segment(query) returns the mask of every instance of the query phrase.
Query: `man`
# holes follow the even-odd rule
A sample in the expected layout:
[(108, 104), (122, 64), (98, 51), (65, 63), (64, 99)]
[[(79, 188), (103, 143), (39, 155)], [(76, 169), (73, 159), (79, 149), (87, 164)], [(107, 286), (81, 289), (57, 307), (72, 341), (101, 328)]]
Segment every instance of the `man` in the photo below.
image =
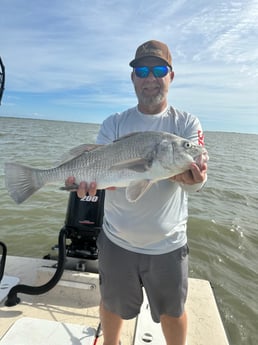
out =
[[(104, 345), (119, 345), (120, 336), (123, 320), (135, 317), (139, 312), (142, 302), (142, 286), (144, 286), (149, 302), (153, 320), (161, 323), (167, 345), (185, 345), (186, 341), (187, 320), (184, 308), (187, 292), (188, 270), (188, 253), (186, 227), (188, 213), (187, 200), (187, 192), (192, 191), (198, 191), (206, 181), (207, 163), (200, 169), (196, 164), (192, 164), (190, 170), (174, 177), (157, 183), (136, 203), (129, 203), (125, 198), (124, 190), (120, 188), (106, 191), (103, 230), (98, 239), (100, 284), (101, 295), (100, 314), (104, 340)], [(133, 69), (131, 77), (138, 100), (138, 105), (122, 113), (111, 116), (104, 121), (99, 132), (97, 142), (101, 144), (107, 144), (120, 137), (129, 133), (139, 131), (166, 131), (203, 144), (202, 128), (197, 118), (185, 112), (181, 112), (168, 105), (167, 97), (170, 85), (174, 77), (172, 66), (172, 59), (168, 46), (159, 41), (151, 40), (138, 47), (135, 57), (129, 64)], [(91, 195), (95, 194), (97, 186), (93, 181), (81, 182), (77, 193), (79, 197), (83, 197), (87, 192)], [(67, 184), (75, 182), (72, 177), (67, 180)]]

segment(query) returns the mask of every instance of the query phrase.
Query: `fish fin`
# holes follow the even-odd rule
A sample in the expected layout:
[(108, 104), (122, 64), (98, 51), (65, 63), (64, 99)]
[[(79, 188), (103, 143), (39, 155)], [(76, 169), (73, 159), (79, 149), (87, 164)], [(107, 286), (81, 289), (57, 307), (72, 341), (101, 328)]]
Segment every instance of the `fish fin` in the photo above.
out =
[(61, 158), (54, 164), (58, 166), (66, 163), (72, 159), (73, 159), (79, 156), (85, 152), (93, 151), (94, 150), (104, 145), (90, 144), (82, 144), (78, 146), (73, 148), (61, 156)]
[(143, 133), (145, 132), (141, 132), (140, 131), (136, 132), (133, 132), (125, 135), (118, 138), (113, 141), (114, 143), (124, 139), (127, 138), (132, 137)]
[(148, 180), (144, 179), (146, 180), (135, 181), (132, 181), (126, 189), (126, 198), (128, 201), (133, 203), (134, 202), (138, 201), (146, 191), (150, 188), (153, 183), (152, 181)]
[(136, 172), (143, 172), (147, 171), (151, 168), (152, 164), (152, 160), (148, 160), (143, 158), (139, 158), (139, 159), (128, 160), (117, 163), (110, 167), (111, 170), (118, 170), (127, 169), (132, 170)]
[(59, 188), (59, 190), (72, 192), (73, 191), (77, 191), (79, 187), (79, 185), (75, 183), (72, 184), (68, 186), (63, 186)]
[(28, 198), (44, 185), (43, 180), (39, 176), (39, 169), (36, 169), (16, 163), (5, 163), (5, 184), (8, 191), (12, 199), (18, 204), (22, 203), (24, 201)]

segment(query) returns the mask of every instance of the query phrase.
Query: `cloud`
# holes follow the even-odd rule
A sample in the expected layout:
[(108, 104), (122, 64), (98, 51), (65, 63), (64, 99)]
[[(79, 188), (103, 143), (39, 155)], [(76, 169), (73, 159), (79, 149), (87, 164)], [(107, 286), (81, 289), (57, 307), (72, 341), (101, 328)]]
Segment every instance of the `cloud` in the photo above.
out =
[[(17, 106), (16, 113), (22, 108), (23, 113), (27, 111), (37, 114), (43, 114), (42, 110), (37, 108), (36, 102), (26, 104), (31, 99), (37, 99), (39, 108), (48, 103), (52, 106), (76, 108), (89, 107), (97, 113), (101, 106), (111, 110), (136, 104), (130, 77), (129, 61), (133, 58), (136, 47), (146, 40), (153, 38), (166, 42), (171, 48), (176, 76), (170, 97), (171, 102), (205, 112), (201, 107), (211, 108), (214, 100), (220, 99), (229, 113), (229, 108), (239, 112), (240, 104), (257, 110), (258, 76), (258, 50), (257, 46), (258, 26), (258, 0), (218, 1), (208, 2), (204, 0), (189, 1), (183, 0), (166, 0), (158, 2), (153, 0), (134, 0), (126, 2), (115, 0), (99, 0), (92, 2), (85, 0), (71, 1), (67, 0), (39, 1), (2, 0), (0, 16), (1, 48), (0, 53), (6, 66), (6, 90), (0, 114), (10, 108)], [(24, 108), (20, 107), (23, 99)]]

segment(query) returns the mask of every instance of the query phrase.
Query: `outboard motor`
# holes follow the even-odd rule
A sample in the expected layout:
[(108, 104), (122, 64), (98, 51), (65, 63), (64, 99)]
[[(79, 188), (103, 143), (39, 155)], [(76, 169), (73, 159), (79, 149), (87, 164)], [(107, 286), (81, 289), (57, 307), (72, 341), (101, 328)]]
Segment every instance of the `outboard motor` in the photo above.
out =
[(104, 208), (105, 190), (97, 190), (96, 195), (92, 196), (86, 195), (83, 199), (79, 199), (76, 192), (71, 192), (69, 198), (65, 222), (65, 227), (67, 231), (67, 239), (70, 239), (70, 243), (67, 247), (66, 253), (67, 257), (70, 257), (86, 259), (92, 259), (94, 260), (98, 258), (98, 252), (96, 242), (99, 233), (102, 227)]
[[(5, 305), (8, 306), (13, 306), (19, 303), (20, 299), (17, 295), (19, 292), (32, 295), (37, 295), (45, 293), (53, 288), (58, 282), (61, 279), (63, 272), (67, 265), (67, 258), (69, 257), (79, 259), (76, 269), (84, 271), (90, 268), (89, 272), (97, 272), (97, 267), (93, 264), (91, 268), (87, 261), (95, 262), (98, 257), (98, 251), (96, 241), (99, 233), (102, 227), (103, 216), (104, 212), (104, 206), (105, 190), (98, 190), (95, 196), (86, 196), (82, 199), (78, 198), (76, 192), (71, 192), (69, 198), (65, 222), (65, 224), (61, 229), (59, 235), (59, 241), (57, 246), (58, 250), (58, 260), (55, 273), (51, 279), (46, 283), (40, 286), (16, 285), (9, 291)], [(51, 255), (46, 255), (44, 259), (51, 259)], [(70, 244), (67, 244), (67, 240), (70, 240)]]

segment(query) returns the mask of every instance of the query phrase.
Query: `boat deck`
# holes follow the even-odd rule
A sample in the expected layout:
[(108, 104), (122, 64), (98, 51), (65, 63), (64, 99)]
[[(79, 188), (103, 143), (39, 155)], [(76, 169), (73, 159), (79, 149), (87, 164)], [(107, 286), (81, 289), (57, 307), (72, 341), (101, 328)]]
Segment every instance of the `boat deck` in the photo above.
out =
[[(98, 310), (99, 299), (98, 274), (69, 270), (65, 270), (60, 282), (50, 291), (42, 295), (34, 296), (22, 294), (18, 294), (21, 300), (16, 306), (10, 307), (5, 306), (5, 298), (0, 304), (0, 345), (9, 345), (8, 338), (13, 339), (12, 331), (19, 338), (19, 328), (23, 328), (23, 332), (20, 338), (33, 336), (33, 326), (29, 327), (19, 327), (19, 322), (36, 321), (31, 325), (36, 325), (41, 321), (42, 326), (49, 323), (43, 320), (52, 321), (46, 328), (51, 331), (52, 324), (56, 325), (63, 324), (62, 331), (69, 335), (67, 344), (80, 345), (93, 344), (95, 331), (99, 323)], [(189, 279), (189, 292), (186, 307), (188, 315), (188, 328), (187, 345), (229, 345), (218, 310), (211, 286), (207, 280)], [(30, 258), (9, 256), (6, 261), (5, 276), (18, 277), (21, 284), (36, 286), (46, 283), (53, 275), (55, 271), (53, 267), (56, 261)], [(165, 344), (159, 324), (154, 324), (150, 318), (147, 299), (138, 318), (125, 322), (121, 339), (123, 345), (138, 345), (142, 344), (159, 345)], [(92, 335), (86, 342), (86, 337), (71, 336), (73, 329), (68, 326), (80, 327)], [(27, 345), (31, 343), (22, 340), (16, 343), (12, 340), (12, 345)], [(50, 345), (67, 345), (60, 338), (60, 343), (48, 341)], [(7, 290), (3, 278), (0, 288), (0, 292)], [(102, 345), (103, 338), (99, 337), (96, 345)], [(25, 334), (24, 328), (27, 328)], [(42, 343), (37, 341), (38, 345)]]

